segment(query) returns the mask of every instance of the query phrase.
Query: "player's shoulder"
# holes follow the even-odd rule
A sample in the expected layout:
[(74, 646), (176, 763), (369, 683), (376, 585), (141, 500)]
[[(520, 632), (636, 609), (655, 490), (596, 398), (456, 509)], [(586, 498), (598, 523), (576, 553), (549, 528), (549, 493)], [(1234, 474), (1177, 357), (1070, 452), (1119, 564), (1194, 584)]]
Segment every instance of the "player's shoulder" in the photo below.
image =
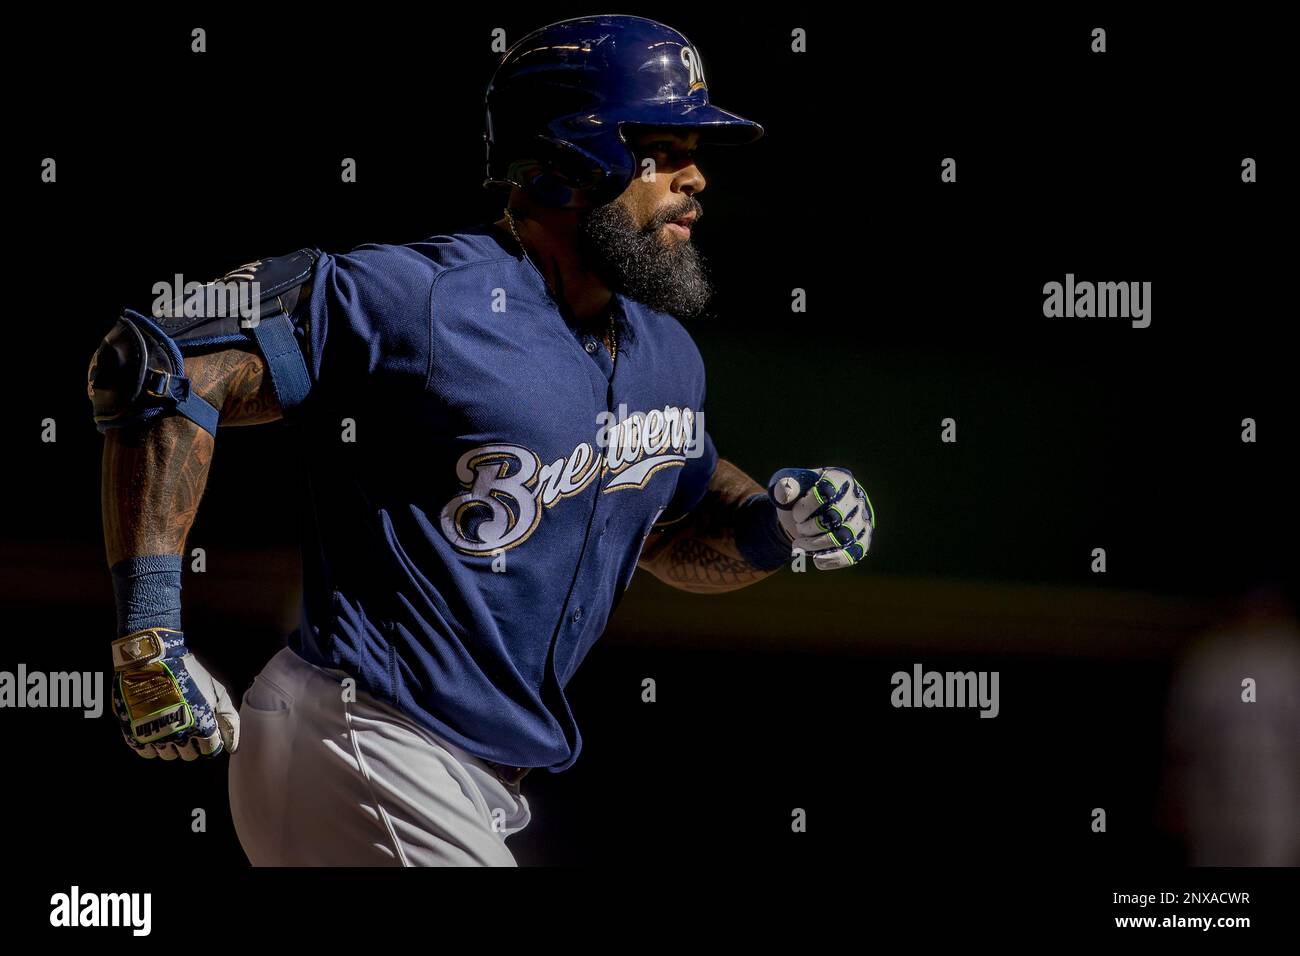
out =
[(488, 266), (494, 263), (515, 261), (515, 257), (502, 246), (499, 233), (491, 224), (483, 223), (451, 233), (435, 235), (405, 247), (413, 253), (425, 259), (439, 269), (448, 270), (479, 266)]
[(452, 233), (438, 234), (417, 241), (399, 244), (373, 242), (359, 245), (344, 253), (325, 254), (322, 260), (348, 272), (401, 282), (430, 282), (443, 272), (471, 265), (509, 257), (492, 235), (490, 227), (479, 226)]

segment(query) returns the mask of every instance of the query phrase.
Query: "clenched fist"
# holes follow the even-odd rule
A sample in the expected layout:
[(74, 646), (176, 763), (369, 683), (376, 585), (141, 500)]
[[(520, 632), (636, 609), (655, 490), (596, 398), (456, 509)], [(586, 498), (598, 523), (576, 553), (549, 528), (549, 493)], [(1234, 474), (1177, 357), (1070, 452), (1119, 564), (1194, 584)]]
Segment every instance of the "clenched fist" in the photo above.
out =
[(113, 705), (125, 742), (142, 757), (193, 760), (201, 756), (216, 756), (226, 749), (233, 753), (238, 747), (239, 715), (224, 687), (187, 651), (181, 631), (160, 627), (142, 629), (113, 642), (114, 678), (112, 683)]
[(873, 509), (864, 489), (848, 469), (828, 466), (818, 469), (787, 468), (777, 471), (768, 482), (768, 495), (776, 506), (779, 523), (792, 541), (792, 548), (800, 549), (812, 556), (815, 567), (822, 571), (855, 565), (864, 559), (870, 547), (875, 521)]

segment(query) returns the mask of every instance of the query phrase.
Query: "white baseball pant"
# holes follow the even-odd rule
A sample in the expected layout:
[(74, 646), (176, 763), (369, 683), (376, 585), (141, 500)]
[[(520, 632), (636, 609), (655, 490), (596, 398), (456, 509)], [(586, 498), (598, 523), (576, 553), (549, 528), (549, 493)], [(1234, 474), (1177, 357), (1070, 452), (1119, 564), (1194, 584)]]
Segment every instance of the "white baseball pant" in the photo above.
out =
[(532, 816), (518, 784), (507, 786), (485, 762), (423, 728), (401, 712), (357, 688), (355, 702), (344, 700), (343, 672), (315, 667), (285, 647), (263, 668), (244, 697), (240, 711), (241, 736), (239, 750), (230, 756), (229, 793), (235, 828), (244, 851), (254, 866), (427, 866), (518, 865), (505, 844), (506, 837), (523, 829)]

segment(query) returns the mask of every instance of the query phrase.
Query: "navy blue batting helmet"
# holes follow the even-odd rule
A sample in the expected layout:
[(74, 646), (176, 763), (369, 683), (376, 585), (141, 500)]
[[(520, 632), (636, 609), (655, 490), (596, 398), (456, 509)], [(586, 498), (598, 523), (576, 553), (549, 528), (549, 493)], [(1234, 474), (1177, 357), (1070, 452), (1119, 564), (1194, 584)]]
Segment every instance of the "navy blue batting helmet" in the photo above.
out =
[(704, 142), (749, 143), (764, 134), (761, 125), (709, 104), (703, 65), (699, 53), (686, 37), (662, 23), (635, 16), (606, 15), (575, 18), (546, 26), (522, 38), (507, 51), (487, 87), (485, 127), (487, 186), (510, 184), (525, 189), (536, 201), (552, 207), (606, 202), (624, 191), (636, 172), (636, 159), (625, 137), (625, 125), (677, 126), (698, 129)]

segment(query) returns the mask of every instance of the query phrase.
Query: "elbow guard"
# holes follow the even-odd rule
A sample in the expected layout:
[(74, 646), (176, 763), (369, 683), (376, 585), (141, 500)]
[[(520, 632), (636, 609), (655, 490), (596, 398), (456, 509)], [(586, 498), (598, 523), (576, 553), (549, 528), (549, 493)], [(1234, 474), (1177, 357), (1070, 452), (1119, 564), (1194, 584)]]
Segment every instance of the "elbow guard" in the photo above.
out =
[(310, 390), (310, 377), (294, 332), (294, 312), (311, 280), (318, 257), (315, 250), (304, 249), (287, 256), (261, 260), (242, 267), (176, 301), (155, 308), (152, 317), (126, 309), (93, 355), (88, 372), (88, 390), (98, 431), (142, 423), (177, 412), (215, 435), (220, 411), (197, 394), (185, 374), (184, 354), (253, 343), (262, 355), (283, 413), (289, 418)]

